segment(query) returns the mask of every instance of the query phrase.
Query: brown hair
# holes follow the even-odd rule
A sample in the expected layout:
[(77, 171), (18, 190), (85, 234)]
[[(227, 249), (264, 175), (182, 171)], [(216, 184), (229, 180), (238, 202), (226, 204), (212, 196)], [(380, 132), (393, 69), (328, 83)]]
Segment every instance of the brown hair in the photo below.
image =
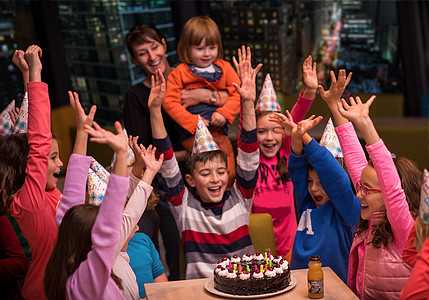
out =
[(187, 21), (185, 24), (179, 40), (177, 48), (177, 52), (178, 58), (180, 62), (188, 64), (192, 64), (193, 62), (191, 51), (192, 46), (200, 45), (200, 44), (205, 37), (206, 40), (206, 45), (218, 45), (218, 54), (217, 59), (223, 58), (223, 49), (221, 37), (219, 29), (215, 22), (211, 18), (207, 16), (195, 16)]
[(211, 151), (203, 152), (195, 154), (189, 156), (187, 162), (187, 164), (188, 170), (191, 176), (194, 172), (196, 167), (197, 162), (205, 163), (209, 161), (213, 161), (216, 157), (220, 158), (222, 162), (225, 162), (227, 168), (227, 156), (223, 151), (219, 150), (214, 150), (216, 151)]
[[(280, 151), (276, 153), (277, 160), (277, 164), (276, 168), (278, 172), (279, 176), (275, 179), (279, 180), (279, 178), (282, 182), (286, 182), (291, 180), (288, 171), (287, 166), (287, 162), (284, 157), (280, 157)], [(255, 111), (256, 119), (256, 121), (261, 118), (267, 115), (274, 113), (273, 111)]]
[[(422, 172), (419, 170), (414, 162), (404, 157), (399, 157), (393, 159), (396, 168), (401, 181), (401, 185), (404, 191), (411, 215), (414, 219), (418, 214), (420, 199), (420, 192), (423, 179)], [(372, 243), (374, 247), (379, 248), (381, 243), (386, 247), (389, 240), (393, 239), (393, 233), (391, 227), (391, 225), (388, 220), (387, 215), (378, 223), (373, 225), (372, 231), (373, 235), (373, 239), (368, 243)], [(368, 229), (368, 220), (360, 219), (354, 235), (358, 235)], [(367, 162), (369, 166), (374, 167), (374, 166), (371, 160)]]
[(143, 24), (141, 25), (136, 25), (135, 27), (131, 28), (125, 39), (128, 50), (131, 56), (135, 58), (133, 47), (135, 45), (141, 45), (147, 43), (151, 43), (153, 42), (147, 38), (149, 38), (158, 42), (163, 45), (162, 36), (160, 32), (152, 25)]
[(29, 150), (29, 148), (26, 134), (14, 134), (8, 137), (1, 137), (0, 144), (0, 215), (6, 213), (11, 203), (16, 192), (21, 188), (24, 183), (26, 175), (27, 158)]
[(147, 204), (146, 210), (154, 210), (157, 205), (159, 201), (159, 197), (152, 191), (149, 197)]
[[(44, 279), (44, 287), (45, 293), (48, 299), (66, 299), (66, 282), (70, 275), (72, 275), (82, 262), (86, 260), (88, 254), (92, 248), (91, 232), (99, 211), (99, 207), (91, 204), (82, 204), (70, 208), (65, 214), (58, 231), (57, 241), (47, 264)], [(121, 290), (122, 288), (120, 279), (111, 272), (112, 277)]]

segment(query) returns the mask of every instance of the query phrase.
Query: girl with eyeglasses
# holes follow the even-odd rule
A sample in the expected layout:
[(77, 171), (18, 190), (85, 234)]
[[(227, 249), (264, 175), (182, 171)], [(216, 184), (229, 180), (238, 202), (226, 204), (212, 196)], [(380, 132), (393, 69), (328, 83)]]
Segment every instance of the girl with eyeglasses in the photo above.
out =
[[(350, 253), (348, 271), (348, 285), (360, 299), (399, 299), (400, 293), (410, 274), (412, 268), (403, 262), (401, 255), (418, 211), (419, 203), (419, 194), (422, 182), (422, 174), (413, 162), (405, 158), (393, 158), (384, 143), (379, 136), (372, 121), (369, 116), (369, 108), (374, 100), (374, 95), (363, 104), (359, 97), (350, 97), (350, 104), (340, 98), (341, 94), (334, 90), (326, 92), (319, 89), (321, 96), (327, 103), (334, 117), (337, 133), (344, 156), (349, 174), (356, 188), (357, 196), (361, 203), (361, 217), (354, 235), (354, 239)], [(366, 149), (371, 160), (367, 161), (352, 124), (353, 123), (362, 135), (366, 143)], [(332, 77), (333, 85), (337, 81)]]

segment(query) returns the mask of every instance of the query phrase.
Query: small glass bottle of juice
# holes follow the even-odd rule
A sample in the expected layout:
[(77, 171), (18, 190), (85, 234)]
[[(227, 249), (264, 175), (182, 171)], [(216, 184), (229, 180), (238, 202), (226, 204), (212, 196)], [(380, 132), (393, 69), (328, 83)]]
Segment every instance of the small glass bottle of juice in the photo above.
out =
[(307, 276), (308, 278), (308, 297), (311, 299), (318, 299), (324, 297), (324, 283), (322, 267), (321, 260), (320, 256), (310, 256), (309, 259), (309, 265), (308, 263), (309, 268)]

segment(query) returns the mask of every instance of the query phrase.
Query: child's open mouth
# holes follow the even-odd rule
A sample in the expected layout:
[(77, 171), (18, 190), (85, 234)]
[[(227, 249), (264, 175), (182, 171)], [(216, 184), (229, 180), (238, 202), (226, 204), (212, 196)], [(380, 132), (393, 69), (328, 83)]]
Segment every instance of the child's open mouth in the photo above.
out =
[(212, 187), (208, 188), (209, 191), (213, 193), (217, 193), (220, 192), (221, 188), (222, 187)]
[(323, 199), (323, 197), (321, 196), (314, 196), (315, 202), (318, 203), (322, 201)]
[(368, 208), (368, 205), (361, 203), (361, 209), (363, 210)]
[(58, 178), (60, 177), (61, 173), (62, 172), (57, 172), (59, 173), (53, 173), (53, 177)]
[(270, 152), (275, 151), (276, 144), (264, 144), (264, 147), (267, 152)]

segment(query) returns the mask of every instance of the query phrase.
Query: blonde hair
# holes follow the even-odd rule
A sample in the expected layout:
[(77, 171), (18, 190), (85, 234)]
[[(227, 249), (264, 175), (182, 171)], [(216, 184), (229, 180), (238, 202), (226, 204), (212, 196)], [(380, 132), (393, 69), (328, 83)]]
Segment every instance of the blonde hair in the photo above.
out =
[(185, 24), (178, 43), (177, 50), (177, 54), (180, 62), (188, 64), (192, 64), (193, 62), (191, 51), (191, 47), (194, 46), (200, 45), (203, 39), (206, 38), (206, 45), (217, 45), (218, 49), (218, 54), (217, 59), (221, 59), (223, 56), (223, 49), (221, 37), (219, 29), (215, 22), (211, 18), (207, 16), (197, 16), (188, 20)]

